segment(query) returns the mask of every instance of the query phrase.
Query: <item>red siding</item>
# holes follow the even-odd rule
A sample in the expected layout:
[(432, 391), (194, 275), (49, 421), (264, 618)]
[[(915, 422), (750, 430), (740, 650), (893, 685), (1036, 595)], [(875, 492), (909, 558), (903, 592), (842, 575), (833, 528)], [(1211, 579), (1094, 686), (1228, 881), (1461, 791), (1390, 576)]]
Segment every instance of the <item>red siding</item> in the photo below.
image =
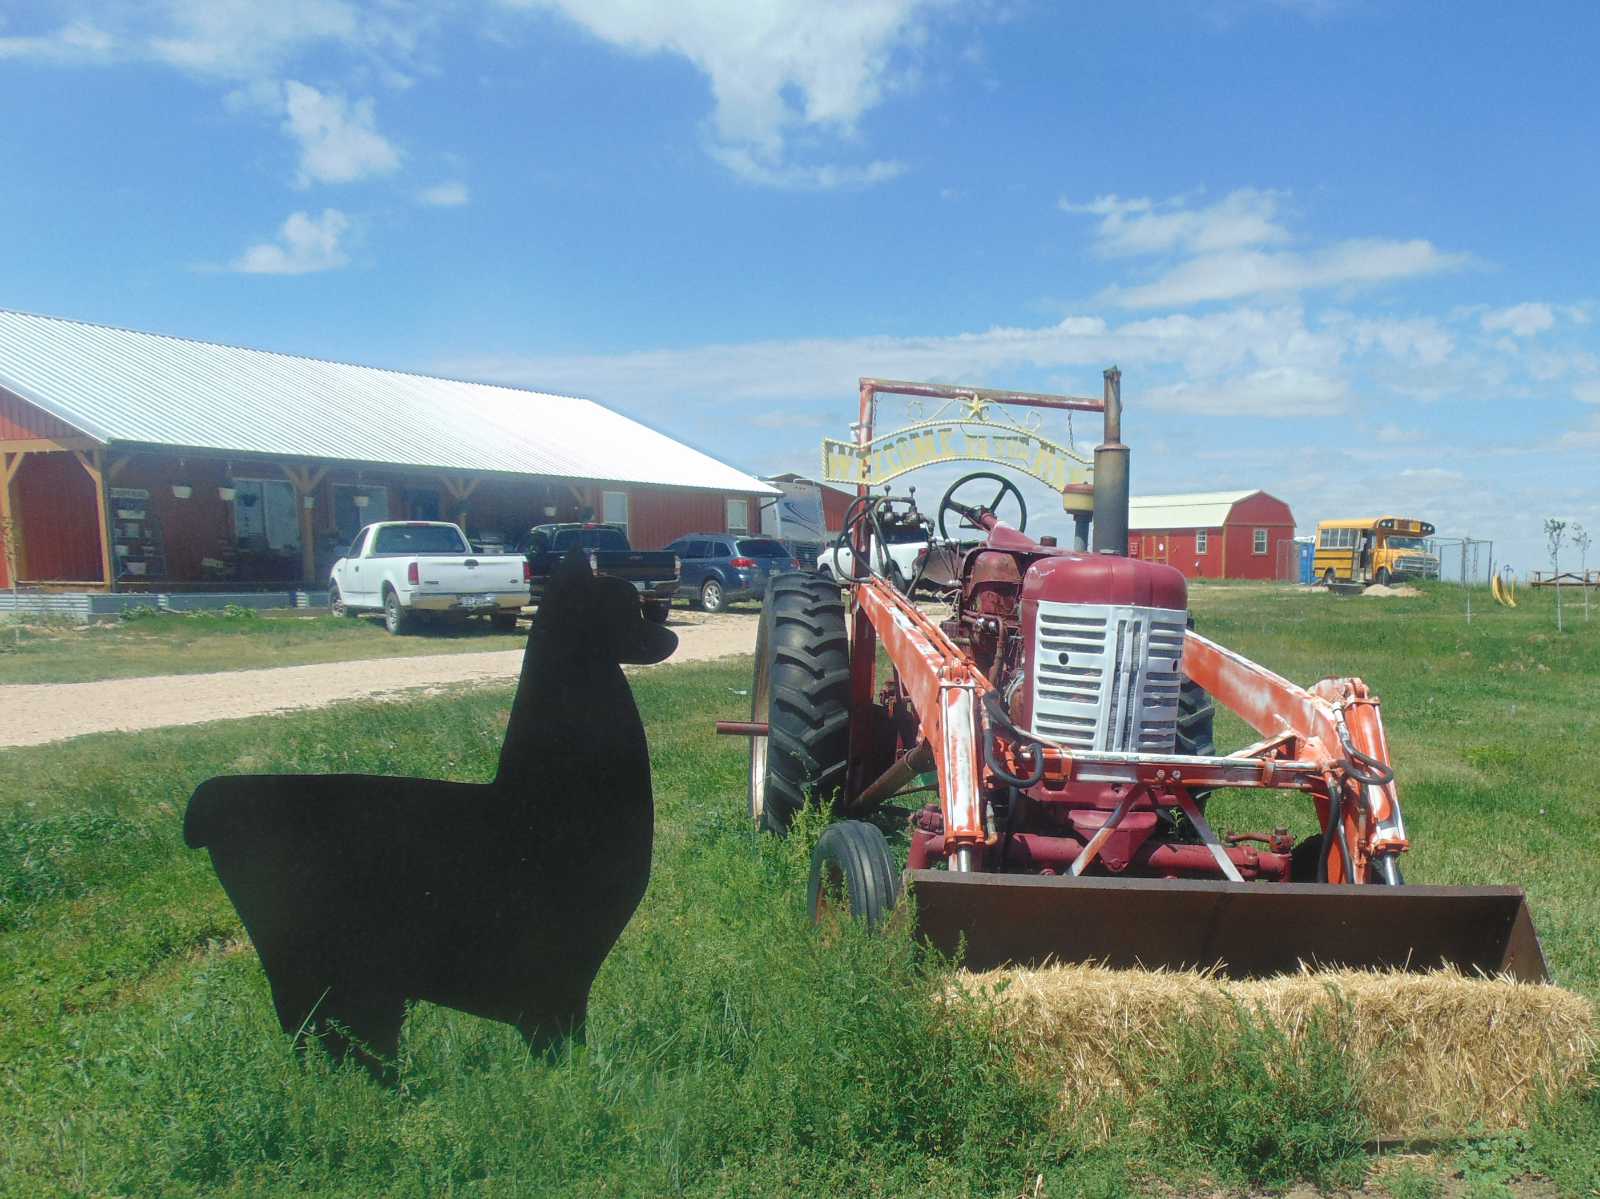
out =
[(1198, 529), (1147, 530), (1130, 534), (1130, 555), (1152, 561), (1164, 562), (1178, 568), (1187, 578), (1219, 578), (1222, 573), (1221, 531), (1214, 528), (1207, 530), (1207, 546), (1205, 554), (1197, 553)]
[(95, 491), (92, 480), (73, 454), (57, 452), (28, 454), (16, 477), (16, 491), (22, 514), (24, 551), (27, 561), (24, 577), (31, 580), (100, 581), (101, 571)]
[(26, 440), (82, 436), (80, 431), (5, 390), (0, 390), (0, 440)]
[(635, 548), (648, 549), (661, 548), (679, 537), (692, 533), (711, 533), (727, 531), (726, 500), (743, 500), (747, 509), (747, 528), (753, 532), (759, 531), (759, 497), (740, 496), (736, 493), (713, 492), (636, 486), (629, 489), (630, 501), (629, 538)]
[[(202, 558), (225, 559), (233, 543), (232, 504), (219, 498), (217, 490), (228, 476), (227, 463), (212, 459), (189, 460), (180, 465), (178, 458), (137, 455), (107, 483), (110, 488), (144, 489), (150, 492), (146, 507), (160, 525), (166, 566), (166, 576), (152, 576), (152, 580), (196, 581), (202, 578), (200, 562)], [(188, 483), (193, 490), (189, 499), (177, 500), (170, 489), (174, 482)], [(276, 473), (272, 467), (242, 470), (237, 473), (268, 477)]]
[(847, 509), (856, 497), (853, 492), (846, 492), (823, 484), (821, 489), (824, 524), (827, 531), (833, 534), (842, 531)]
[(1233, 505), (1228, 518), (1228, 525), (1278, 526), (1286, 525), (1292, 528), (1295, 523), (1291, 510), (1287, 504), (1263, 492), (1259, 492)]

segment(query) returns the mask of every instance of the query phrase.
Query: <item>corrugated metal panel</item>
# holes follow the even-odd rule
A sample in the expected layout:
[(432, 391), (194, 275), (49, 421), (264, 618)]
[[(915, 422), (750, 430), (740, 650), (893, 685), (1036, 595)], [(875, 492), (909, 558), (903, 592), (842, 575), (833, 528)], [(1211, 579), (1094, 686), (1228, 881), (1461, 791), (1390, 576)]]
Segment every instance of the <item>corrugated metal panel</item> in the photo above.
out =
[(758, 480), (589, 400), (211, 344), (0, 310), (0, 385), (99, 440), (295, 457), (620, 481), (777, 494)]
[(0, 593), (0, 613), (30, 615), (40, 615), (83, 622), (87, 622), (91, 615), (91, 596), (86, 593), (72, 593), (56, 594), (23, 592), (15, 596)]
[(1129, 530), (1147, 530), (1185, 528), (1217, 528), (1225, 522), (1234, 504), (1260, 493), (1254, 490), (1132, 497), (1129, 502)]

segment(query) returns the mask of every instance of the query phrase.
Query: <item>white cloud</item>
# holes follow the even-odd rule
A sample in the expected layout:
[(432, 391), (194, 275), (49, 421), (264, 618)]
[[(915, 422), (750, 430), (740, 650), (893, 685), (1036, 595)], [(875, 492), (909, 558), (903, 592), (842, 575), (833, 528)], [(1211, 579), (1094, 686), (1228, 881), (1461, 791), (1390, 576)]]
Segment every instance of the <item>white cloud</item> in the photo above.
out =
[(464, 206), (470, 203), (470, 191), (466, 184), (460, 181), (445, 181), (426, 188), (418, 193), (418, 202), (426, 206), (435, 207), (453, 207)]
[(1373, 433), (1374, 440), (1380, 444), (1393, 445), (1405, 445), (1421, 443), (1428, 439), (1421, 430), (1405, 429), (1392, 422), (1388, 422), (1379, 426)]
[(1273, 249), (1295, 240), (1280, 215), (1284, 192), (1247, 188), (1235, 190), (1214, 204), (1195, 207), (1189, 195), (1160, 201), (1104, 195), (1086, 203), (1059, 200), (1062, 211), (1098, 217), (1093, 246), (1102, 257), (1157, 256), (1178, 260), (1150, 283), (1112, 286), (1100, 294), (1102, 301), (1126, 308), (1175, 308), (1210, 302), (1361, 286), (1433, 274), (1464, 265), (1466, 256), (1442, 252), (1427, 240), (1347, 239), (1316, 250)]
[(29, 58), (60, 63), (78, 63), (110, 60), (118, 52), (117, 40), (113, 35), (89, 21), (75, 21), (47, 34), (0, 36), (0, 60)]
[(1407, 359), (1424, 366), (1436, 366), (1448, 360), (1456, 348), (1454, 338), (1439, 322), (1431, 318), (1359, 318), (1342, 312), (1324, 313), (1323, 323), (1342, 332), (1349, 338), (1353, 349), (1362, 352), (1376, 348), (1397, 359)]
[(290, 215), (280, 229), (277, 242), (260, 243), (250, 247), (230, 266), (234, 271), (253, 274), (297, 275), (339, 268), (349, 263), (348, 255), (340, 243), (351, 226), (350, 219), (341, 211), (329, 208), (316, 218), (305, 212), (296, 212)]
[(360, 4), (342, 0), (163, 0), (159, 3), (130, 4), (119, 0), (85, 0), (74, 6), (90, 15), (45, 34), (0, 37), (0, 58), (23, 57), (62, 62), (154, 61), (200, 76), (237, 81), (270, 79), (311, 47), (333, 45), (357, 53), (380, 68), (382, 77), (399, 83), (419, 44), (441, 15), (436, 6), (400, 3)]
[(149, 55), (170, 65), (197, 74), (240, 80), (268, 75), (305, 48), (323, 41), (359, 45), (372, 41), (370, 22), (355, 5), (336, 0), (275, 0), (267, 5), (248, 0), (173, 0), (165, 6), (167, 21), (144, 41)]
[(862, 166), (793, 163), (792, 144), (797, 131), (818, 131), (849, 142), (855, 135), (857, 121), (905, 79), (905, 60), (922, 42), (922, 14), (935, 6), (935, 0), (677, 0), (669, 5), (642, 0), (503, 0), (508, 6), (558, 12), (605, 43), (635, 54), (674, 54), (687, 60), (706, 76), (712, 92), (711, 148), (717, 160), (746, 180), (768, 186), (810, 188), (857, 186), (880, 182), (900, 172), (899, 163), (875, 162)]
[(1127, 308), (1182, 307), (1206, 302), (1374, 284), (1424, 276), (1463, 266), (1466, 256), (1442, 252), (1426, 240), (1351, 239), (1313, 252), (1234, 250), (1201, 255), (1183, 263), (1151, 283), (1126, 288), (1112, 287), (1103, 294), (1105, 301)]
[(1349, 391), (1343, 380), (1294, 366), (1277, 366), (1231, 377), (1197, 381), (1185, 381), (1151, 389), (1145, 396), (1145, 404), (1154, 409), (1182, 411), (1200, 415), (1278, 418), (1336, 414), (1345, 410)]
[(1097, 251), (1108, 256), (1144, 255), (1180, 251), (1191, 254), (1204, 254), (1256, 245), (1288, 242), (1289, 233), (1276, 219), (1282, 192), (1239, 188), (1214, 205), (1196, 209), (1185, 207), (1185, 197), (1158, 202), (1145, 198), (1124, 199), (1108, 194), (1085, 204), (1074, 204), (1063, 198), (1058, 204), (1064, 212), (1095, 215), (1101, 218), (1097, 232)]
[(369, 97), (352, 102), (337, 93), (324, 93), (299, 81), (289, 80), (284, 85), (285, 130), (300, 145), (299, 184), (302, 188), (312, 183), (349, 183), (374, 175), (391, 174), (400, 164), (400, 153), (377, 130), (373, 102)]
[(805, 165), (790, 163), (772, 164), (743, 147), (712, 146), (709, 151), (713, 157), (738, 177), (750, 183), (791, 190), (825, 190), (867, 187), (893, 179), (904, 173), (906, 166), (902, 162), (877, 160), (860, 166), (833, 164)]
[[(1347, 389), (1340, 376), (1340, 340), (1307, 327), (1302, 313), (1293, 307), (1268, 310), (1241, 308), (1198, 316), (1172, 315), (1112, 325), (1097, 317), (1073, 317), (1042, 327), (1002, 327), (941, 337), (867, 337), (756, 342), (608, 355), (479, 357), (435, 366), (444, 373), (508, 382), (652, 406), (672, 397), (693, 404), (715, 395), (717, 404), (786, 405), (829, 397), (861, 375), (953, 381), (980, 381), (1014, 376), (1019, 370), (1084, 373), (1097, 393), (1098, 369), (1115, 360), (1137, 374), (1138, 405), (1207, 413), (1232, 412), (1267, 417), (1295, 417), (1344, 409)], [(1177, 374), (1187, 382), (1165, 382)]]
[(1511, 307), (1487, 312), (1480, 319), (1480, 326), (1486, 332), (1505, 332), (1517, 337), (1529, 337), (1552, 328), (1555, 323), (1555, 317), (1550, 305), (1543, 303), (1523, 303)]

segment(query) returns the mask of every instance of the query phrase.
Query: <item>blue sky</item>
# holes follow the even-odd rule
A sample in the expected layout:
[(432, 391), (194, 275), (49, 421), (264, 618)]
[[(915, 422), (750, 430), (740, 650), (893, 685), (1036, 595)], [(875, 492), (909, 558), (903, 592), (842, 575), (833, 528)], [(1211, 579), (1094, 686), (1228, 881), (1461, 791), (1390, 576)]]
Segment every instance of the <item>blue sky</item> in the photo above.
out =
[(1556, 514), (1600, 530), (1600, 86), (1595, 83), (1600, 11), (1591, 3), (1381, 3), (1377, 0), (1198, 0), (1098, 5), (997, 0), (460, 0), (456, 3), (199, 0), (11, 2), (0, 8), (1, 306), (303, 354), (521, 384), (593, 397), (754, 472), (815, 471), (821, 437), (846, 435), (859, 374), (1096, 393), (1103, 365), (1121, 364), (1136, 492), (1260, 487), (1290, 501), (1305, 532), (1321, 517), (1394, 510), (1497, 542), (1499, 557), (1524, 570), (1544, 563), (1543, 517)]

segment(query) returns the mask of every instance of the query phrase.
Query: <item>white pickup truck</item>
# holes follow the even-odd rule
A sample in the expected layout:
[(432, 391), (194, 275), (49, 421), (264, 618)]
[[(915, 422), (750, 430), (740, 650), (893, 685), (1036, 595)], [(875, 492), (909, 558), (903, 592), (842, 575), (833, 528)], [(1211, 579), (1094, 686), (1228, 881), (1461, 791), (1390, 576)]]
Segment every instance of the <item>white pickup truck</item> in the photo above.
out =
[(345, 615), (382, 611), (387, 630), (394, 635), (407, 632), (419, 614), (441, 618), (485, 615), (497, 628), (514, 629), (521, 608), (529, 602), (528, 563), (521, 555), (475, 555), (458, 526), (444, 522), (379, 522), (360, 529), (345, 555), (332, 565), (328, 599), (333, 613)]

